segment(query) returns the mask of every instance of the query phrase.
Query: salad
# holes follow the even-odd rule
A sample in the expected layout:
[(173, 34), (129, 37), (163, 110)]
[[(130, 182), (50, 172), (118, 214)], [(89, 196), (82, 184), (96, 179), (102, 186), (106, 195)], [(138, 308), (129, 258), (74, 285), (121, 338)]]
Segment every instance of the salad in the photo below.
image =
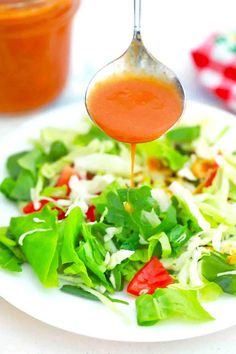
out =
[(17, 153), (9, 157), (6, 163), (8, 175), (2, 182), (0, 188), (2, 193), (20, 208), (22, 216), (12, 217), (8, 226), (0, 228), (0, 268), (6, 271), (22, 272), (24, 263), (28, 263), (44, 287), (51, 288), (55, 287), (66, 293), (85, 298), (91, 301), (100, 301), (119, 314), (121, 305), (125, 308), (129, 303), (119, 299), (119, 291), (127, 292), (136, 302), (137, 323), (141, 326), (150, 326), (167, 319), (176, 318), (200, 321), (214, 320), (201, 303), (215, 300), (224, 293), (236, 295), (236, 153), (224, 148), (222, 141), (229, 131), (227, 126), (215, 132), (214, 125), (205, 120), (193, 125), (181, 123), (157, 141), (138, 145), (135, 167), (135, 188), (129, 188), (130, 164), (130, 149), (128, 145), (114, 141), (86, 120), (87, 131), (82, 132), (49, 128), (43, 129), (38, 140), (31, 141), (31, 149)]

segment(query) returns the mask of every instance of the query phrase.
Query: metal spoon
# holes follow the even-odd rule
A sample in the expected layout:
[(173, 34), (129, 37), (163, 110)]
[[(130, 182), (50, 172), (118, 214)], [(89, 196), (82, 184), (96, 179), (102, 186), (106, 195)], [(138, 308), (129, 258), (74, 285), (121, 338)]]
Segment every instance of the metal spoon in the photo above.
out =
[[(185, 96), (183, 88), (175, 73), (155, 58), (147, 50), (143, 43), (141, 35), (141, 0), (134, 0), (134, 32), (133, 39), (129, 47), (123, 55), (108, 64), (97, 72), (90, 82), (87, 89), (85, 99), (86, 107), (91, 119), (93, 119), (88, 107), (88, 98), (93, 88), (97, 83), (101, 82), (114, 75), (128, 73), (130, 72), (140, 74), (145, 74), (174, 85), (178, 90), (182, 103), (182, 111), (184, 107)], [(176, 117), (176, 120), (180, 117)]]

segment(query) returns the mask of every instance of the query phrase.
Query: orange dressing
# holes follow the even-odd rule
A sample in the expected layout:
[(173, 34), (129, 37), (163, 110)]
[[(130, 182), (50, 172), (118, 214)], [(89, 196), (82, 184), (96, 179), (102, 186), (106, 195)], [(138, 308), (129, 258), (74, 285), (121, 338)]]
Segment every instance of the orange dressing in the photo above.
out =
[(103, 131), (116, 140), (132, 144), (131, 149), (131, 185), (134, 186), (134, 170), (135, 144), (147, 142), (157, 139), (171, 127), (178, 119), (182, 113), (183, 105), (180, 93), (174, 84), (156, 79), (156, 78), (142, 74), (130, 74), (117, 75), (96, 84), (89, 94), (87, 102), (88, 109), (94, 120)]
[(37, 108), (53, 100), (62, 90), (65, 84), (67, 77), (69, 62), (70, 34), (72, 18), (81, 0), (0, 0), (0, 112), (22, 112)]
[(134, 188), (135, 187), (134, 178), (134, 173), (135, 159), (136, 149), (136, 145), (137, 144), (133, 143), (131, 145), (131, 188)]

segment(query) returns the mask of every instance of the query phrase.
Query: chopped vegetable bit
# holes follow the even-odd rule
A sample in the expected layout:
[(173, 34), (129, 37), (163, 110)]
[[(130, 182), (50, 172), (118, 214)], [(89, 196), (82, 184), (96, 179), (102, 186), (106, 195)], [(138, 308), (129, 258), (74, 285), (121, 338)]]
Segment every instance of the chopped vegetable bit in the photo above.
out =
[[(52, 203), (56, 202), (56, 199), (51, 198), (51, 200), (45, 200), (43, 199), (38, 202), (39, 206), (35, 208), (34, 204), (33, 202), (29, 202), (26, 206), (24, 206), (22, 210), (24, 214), (30, 214), (34, 212), (42, 210), (44, 206), (48, 204), (48, 203)], [(61, 208), (57, 206), (53, 206), (52, 209), (53, 210), (57, 210), (58, 212), (58, 220), (61, 220), (65, 218), (65, 214), (67, 214)]]
[(69, 183), (71, 177), (74, 176), (79, 176), (75, 169), (69, 165), (68, 165), (64, 167), (57, 181), (56, 186), (63, 186), (65, 185), (67, 187), (68, 193), (70, 192)]
[(211, 173), (216, 171), (218, 168), (219, 167), (215, 161), (199, 159), (192, 164), (191, 169), (193, 173), (196, 177), (200, 179), (204, 178), (208, 178)]
[(94, 222), (96, 221), (95, 212), (96, 207), (94, 205), (90, 205), (92, 206), (89, 206), (88, 211), (87, 209), (86, 216), (87, 220), (91, 221), (89, 222)]
[(24, 206), (22, 210), (24, 214), (29, 214), (34, 212), (39, 211), (47, 204), (49, 203), (49, 200), (43, 200), (43, 199), (38, 203), (38, 207), (35, 207), (33, 202), (30, 202)]
[(173, 280), (162, 264), (155, 255), (151, 260), (142, 267), (134, 277), (129, 284), (127, 288), (128, 293), (138, 296), (142, 294), (152, 294), (158, 288), (164, 288), (173, 283)]

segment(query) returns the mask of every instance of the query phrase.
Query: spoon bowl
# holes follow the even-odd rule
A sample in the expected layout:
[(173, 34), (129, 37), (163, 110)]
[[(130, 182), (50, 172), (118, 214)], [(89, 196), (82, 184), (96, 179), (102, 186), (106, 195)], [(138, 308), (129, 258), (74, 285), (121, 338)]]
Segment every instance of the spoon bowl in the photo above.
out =
[[(130, 45), (123, 55), (108, 64), (97, 72), (90, 82), (86, 91), (85, 102), (88, 113), (91, 119), (106, 133), (117, 140), (129, 143), (147, 142), (158, 138), (174, 124), (180, 117), (184, 108), (185, 96), (183, 88), (175, 73), (162, 63), (152, 56), (146, 48), (142, 41), (140, 24), (141, 14), (141, 0), (134, 0), (134, 13), (135, 17), (134, 26), (134, 35)], [(175, 91), (175, 95), (178, 95), (179, 105), (178, 109), (172, 114), (168, 121), (165, 121), (165, 110), (163, 110), (163, 118), (161, 124), (158, 122), (155, 124), (163, 127), (157, 129), (156, 134), (151, 134), (142, 137), (141, 127), (136, 136), (131, 134), (130, 140), (125, 133), (122, 135), (117, 135), (115, 129), (117, 128), (107, 130), (106, 125), (100, 124), (95, 112), (91, 108), (90, 99), (92, 95), (103, 83), (108, 81), (113, 78), (117, 79), (131, 74), (137, 78), (147, 78), (157, 80), (164, 85), (172, 87)], [(129, 118), (125, 117), (125, 125), (121, 115), (119, 128), (123, 124), (125, 130), (129, 129), (130, 131), (134, 130), (134, 125), (137, 131), (138, 120), (129, 125)], [(108, 115), (110, 120), (109, 125), (112, 125), (112, 118), (111, 114), (108, 109), (106, 113)], [(153, 119), (149, 119), (146, 123), (150, 125), (155, 119), (155, 114), (153, 114)], [(132, 101), (133, 99), (132, 95), (125, 99)], [(124, 95), (128, 90), (125, 91), (118, 94)], [(156, 102), (157, 110), (159, 109), (158, 102)], [(171, 95), (169, 95), (169, 104), (171, 100)], [(144, 109), (142, 114), (145, 114)], [(120, 103), (122, 105), (122, 99)]]

